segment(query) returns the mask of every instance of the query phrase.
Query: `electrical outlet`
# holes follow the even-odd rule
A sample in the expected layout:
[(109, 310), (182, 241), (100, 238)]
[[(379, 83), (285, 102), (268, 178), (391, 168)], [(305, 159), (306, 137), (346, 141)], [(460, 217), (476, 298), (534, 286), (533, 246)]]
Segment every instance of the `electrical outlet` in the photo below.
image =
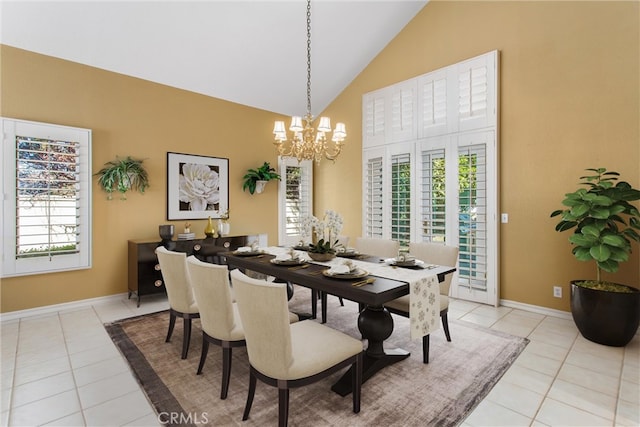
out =
[(504, 223), (508, 223), (508, 213), (502, 213), (501, 216), (501, 222)]
[(562, 298), (562, 287), (560, 286), (554, 286), (553, 289), (553, 296), (557, 298)]

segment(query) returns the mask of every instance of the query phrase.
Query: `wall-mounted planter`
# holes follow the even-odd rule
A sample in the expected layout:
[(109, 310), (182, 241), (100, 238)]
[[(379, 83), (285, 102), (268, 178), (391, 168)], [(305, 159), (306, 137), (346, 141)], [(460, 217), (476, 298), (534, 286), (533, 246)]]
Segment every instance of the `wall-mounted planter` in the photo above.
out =
[(121, 200), (126, 200), (126, 192), (130, 190), (137, 190), (142, 194), (149, 185), (148, 175), (142, 164), (144, 160), (137, 160), (128, 156), (123, 159), (116, 157), (116, 160), (105, 163), (105, 166), (95, 174), (98, 178), (98, 183), (103, 190), (107, 192), (109, 201), (113, 198), (113, 192), (118, 191), (121, 195)]
[(256, 169), (249, 169), (243, 177), (244, 180), (243, 185), (243, 190), (244, 192), (247, 188), (251, 194), (257, 193), (259, 194), (263, 192), (267, 182), (274, 179), (281, 180), (280, 175), (273, 169), (267, 161), (262, 166)]

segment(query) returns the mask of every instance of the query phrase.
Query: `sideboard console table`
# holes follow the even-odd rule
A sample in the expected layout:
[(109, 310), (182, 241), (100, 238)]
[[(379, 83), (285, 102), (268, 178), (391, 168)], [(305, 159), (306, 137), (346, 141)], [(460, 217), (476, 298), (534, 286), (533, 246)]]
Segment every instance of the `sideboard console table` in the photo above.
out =
[(141, 296), (159, 293), (166, 293), (166, 290), (155, 251), (158, 246), (164, 246), (170, 250), (196, 256), (201, 261), (221, 264), (225, 262), (217, 254), (224, 252), (232, 251), (242, 246), (247, 246), (260, 239), (260, 235), (243, 235), (187, 240), (173, 240), (169, 241), (153, 240), (128, 240), (128, 297), (131, 298), (132, 293), (137, 295), (137, 306), (140, 307)]

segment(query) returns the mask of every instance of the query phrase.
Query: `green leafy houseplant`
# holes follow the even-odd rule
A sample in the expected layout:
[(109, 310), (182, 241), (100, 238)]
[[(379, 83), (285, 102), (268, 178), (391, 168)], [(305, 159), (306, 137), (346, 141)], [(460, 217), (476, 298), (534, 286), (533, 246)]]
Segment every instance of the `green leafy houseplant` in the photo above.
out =
[(248, 169), (247, 173), (243, 177), (244, 181), (242, 186), (244, 192), (247, 188), (249, 190), (250, 194), (254, 194), (257, 189), (259, 194), (262, 191), (258, 184), (259, 181), (269, 181), (275, 179), (280, 180), (281, 178), (279, 174), (272, 168), (268, 162), (264, 162), (264, 164), (256, 169)]
[[(551, 217), (561, 216), (561, 220), (555, 227), (556, 231), (575, 230), (568, 240), (573, 244), (572, 252), (579, 261), (596, 261), (596, 282), (601, 283), (601, 270), (612, 273), (618, 272), (620, 262), (628, 261), (631, 250), (631, 240), (640, 241), (640, 211), (629, 202), (640, 199), (640, 191), (633, 188), (628, 182), (618, 181), (619, 173), (601, 168), (587, 170), (593, 173), (580, 178), (584, 187), (566, 194), (562, 204), (567, 208), (553, 211)], [(584, 283), (589, 287), (594, 284)]]
[(130, 190), (138, 191), (142, 194), (149, 185), (148, 175), (142, 164), (144, 160), (137, 160), (128, 156), (123, 159), (116, 157), (116, 160), (105, 163), (105, 166), (95, 174), (98, 178), (98, 182), (102, 189), (107, 192), (109, 201), (113, 198), (113, 192), (118, 191), (121, 195), (121, 199), (126, 200), (126, 192)]
[(308, 248), (308, 252), (323, 254), (336, 254), (336, 249), (339, 245), (339, 241), (337, 239), (332, 245), (329, 240), (325, 241), (324, 239), (319, 239), (317, 243), (310, 243)]

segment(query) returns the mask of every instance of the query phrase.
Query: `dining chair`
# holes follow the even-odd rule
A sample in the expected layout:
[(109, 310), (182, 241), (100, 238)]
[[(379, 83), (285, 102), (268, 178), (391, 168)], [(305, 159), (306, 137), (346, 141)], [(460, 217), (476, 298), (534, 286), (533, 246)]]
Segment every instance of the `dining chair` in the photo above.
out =
[[(425, 242), (411, 242), (409, 248), (409, 253), (417, 259), (429, 264), (435, 264), (445, 266), (455, 267), (457, 263), (459, 248), (456, 246)], [(449, 294), (452, 278), (455, 274), (447, 274), (442, 282), (440, 282), (440, 315), (443, 328), (447, 341), (451, 342), (448, 320)], [(405, 317), (409, 317), (410, 305), (410, 295), (404, 296), (385, 303), (385, 307), (391, 312)], [(423, 337), (423, 363), (428, 363), (429, 359), (429, 333)]]
[(186, 260), (186, 253), (171, 251), (160, 245), (155, 251), (158, 259), (161, 272), (167, 293), (170, 309), (169, 308), (170, 319), (168, 331), (165, 342), (170, 342), (177, 316), (183, 318), (183, 336), (182, 359), (186, 359), (190, 342), (192, 319), (201, 317), (194, 297)]
[(370, 255), (386, 258), (396, 257), (400, 246), (399, 242), (389, 239), (362, 237), (357, 237), (354, 246), (357, 252)]
[[(244, 331), (238, 311), (237, 304), (233, 301), (229, 277), (229, 271), (227, 265), (217, 265), (201, 261), (192, 255), (187, 258), (187, 265), (193, 287), (195, 299), (200, 310), (202, 333), (202, 348), (200, 360), (196, 375), (201, 375), (207, 356), (210, 342), (222, 348), (222, 381), (220, 399), (227, 399), (232, 361), (232, 348), (237, 347), (242, 347), (246, 346)], [(289, 322), (298, 322), (298, 316), (289, 312)]]
[(353, 412), (358, 413), (360, 409), (363, 355), (362, 342), (343, 333), (310, 320), (289, 324), (288, 319), (286, 285), (281, 283), (269, 283), (250, 278), (237, 270), (230, 272), (238, 303), (238, 308), (244, 329), (250, 367), (250, 378), (249, 389), (242, 421), (248, 420), (255, 393), (257, 378), (267, 384), (278, 388), (279, 426), (286, 426), (288, 422), (289, 402), (289, 389), (310, 384), (328, 376), (341, 369), (351, 366), (353, 391)]

